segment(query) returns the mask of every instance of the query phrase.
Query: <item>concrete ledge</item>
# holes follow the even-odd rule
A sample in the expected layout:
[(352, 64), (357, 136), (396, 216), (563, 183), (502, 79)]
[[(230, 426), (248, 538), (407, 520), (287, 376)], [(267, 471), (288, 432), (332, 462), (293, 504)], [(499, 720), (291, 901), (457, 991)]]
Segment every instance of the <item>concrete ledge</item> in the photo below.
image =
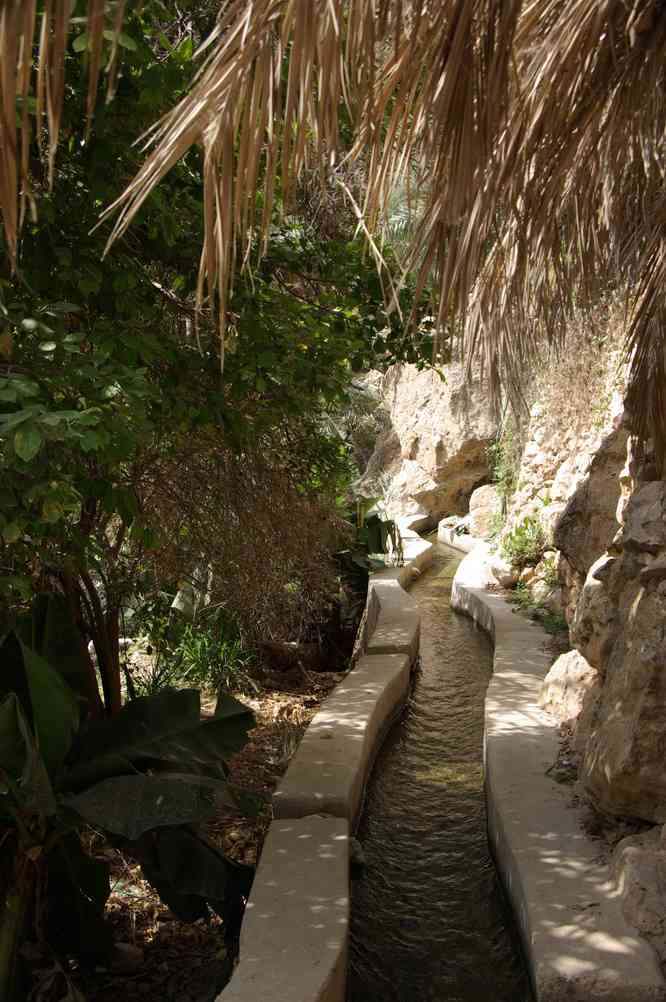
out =
[(407, 696), (410, 680), (410, 660), (406, 654), (381, 654), (362, 657), (355, 668), (335, 690), (312, 720), (273, 798), (274, 817), (279, 818), (297, 818), (316, 813), (323, 813), (345, 818), (353, 825), (359, 814), (365, 782), (382, 735)]
[(349, 907), (348, 872), (349, 825), (345, 819), (328, 817), (309, 817), (304, 819), (273, 822), (266, 840), (243, 922), (240, 940), (240, 964), (228, 985), (218, 997), (219, 1002), (259, 1002), (266, 999), (282, 1002), (341, 1002), (345, 995)]
[(479, 540), (472, 536), (466, 533), (458, 533), (453, 529), (447, 526), (440, 524), (438, 527), (438, 541), (466, 553), (470, 552), (475, 547)]
[(666, 999), (666, 991), (654, 951), (624, 920), (619, 896), (608, 866), (599, 859), (601, 847), (583, 832), (581, 808), (573, 804), (571, 788), (554, 782), (546, 773), (558, 755), (557, 723), (537, 706), (540, 685), (551, 659), (539, 649), (547, 634), (538, 626), (515, 614), (504, 600), (477, 587), (483, 575), (482, 552), (470, 552), (459, 565), (452, 587), (452, 606), (474, 618), (495, 640), (494, 673), (486, 696), (484, 748), (489, 835), (497, 866), (517, 919), (537, 1002), (654, 1002)]
[(422, 539), (411, 529), (401, 526), (404, 561), (403, 566), (379, 571), (371, 576), (368, 600), (368, 620), (365, 639), (365, 651), (369, 656), (391, 653), (404, 653), (413, 662), (418, 655), (420, 630), (420, 616), (417, 605), (405, 591), (417, 575), (432, 562), (432, 544)]
[(273, 798), (274, 815), (248, 903), (240, 937), (240, 962), (236, 972), (218, 999), (222, 1002), (259, 1002), (260, 998), (284, 1002), (344, 1002), (346, 993), (349, 833), (360, 811), (366, 779), (390, 721), (402, 706), (409, 690), (410, 668), (418, 653), (420, 616), (404, 587), (432, 560), (432, 545), (421, 539), (408, 523), (399, 525), (403, 541), (404, 566), (372, 575), (358, 645), (368, 650), (323, 705), (310, 724)]

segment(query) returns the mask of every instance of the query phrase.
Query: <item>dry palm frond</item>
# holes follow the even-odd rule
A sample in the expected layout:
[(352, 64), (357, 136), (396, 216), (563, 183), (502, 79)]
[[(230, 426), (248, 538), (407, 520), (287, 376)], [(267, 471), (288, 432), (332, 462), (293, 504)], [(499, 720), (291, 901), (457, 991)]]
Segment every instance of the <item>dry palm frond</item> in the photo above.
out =
[[(441, 262), (447, 243), (471, 204), (474, 178), (483, 172), (504, 117), (512, 40), (520, 7), (520, 0), (458, 0), (377, 5), (369, 0), (235, 0), (225, 7), (204, 63), (189, 95), (149, 134), (149, 153), (141, 171), (109, 213), (119, 210), (111, 241), (124, 231), (154, 186), (195, 141), (204, 146), (205, 234), (200, 300), (205, 276), (209, 298), (218, 297), (223, 322), (229, 289), (238, 257), (245, 262), (254, 241), (265, 244), (278, 191), (283, 204), (288, 204), (300, 173), (311, 159), (322, 165), (326, 177), (337, 160), (342, 106), (355, 126), (357, 138), (349, 159), (363, 159), (368, 175), (368, 195), (363, 206), (364, 225), (373, 230), (409, 160), (432, 173), (437, 212), (416, 238), (428, 246), (422, 272)], [(257, 189), (262, 190), (262, 211), (258, 212)]]
[[(636, 404), (653, 428), (659, 455), (666, 454), (666, 413), (658, 387), (657, 349), (664, 313), (658, 293), (666, 259), (661, 221), (664, 178), (666, 8), (662, 0), (385, 0), (230, 0), (222, 2), (218, 24), (202, 51), (200, 70), (188, 94), (147, 136), (145, 165), (108, 213), (117, 212), (112, 240), (125, 230), (155, 185), (194, 143), (204, 147), (205, 220), (198, 302), (217, 299), (222, 331), (233, 273), (265, 247), (276, 206), (287, 206), (304, 168), (318, 168), (328, 186), (340, 161), (341, 118), (352, 124), (353, 144), (344, 154), (349, 169), (360, 163), (368, 185), (360, 205), (363, 231), (373, 234), (388, 211), (392, 194), (401, 183), (418, 188), (422, 202), (406, 265), (417, 275), (417, 291), (434, 281), (439, 291), (438, 329), (456, 333), (466, 354), (479, 353), (494, 389), (519, 386), (522, 369), (543, 338), (557, 343), (574, 306), (580, 306), (608, 282), (638, 289), (630, 327)], [(11, 254), (16, 256), (16, 194), (22, 172), (9, 96), (27, 84), (11, 69), (27, 57), (20, 41), (30, 29), (32, 4), (9, 1), (2, 10), (2, 86), (2, 206)], [(43, 20), (37, 94), (47, 111), (51, 158), (58, 127), (59, 61), (68, 0), (49, 0)], [(91, 39), (101, 5), (90, 0)], [(91, 72), (99, 72), (94, 41), (90, 44)]]
[[(55, 159), (58, 144), (65, 80), (65, 59), (71, 18), (74, 6), (72, 0), (43, 0), (39, 14), (37, 0), (0, 0), (0, 207), (8, 255), (12, 268), (16, 267), (19, 235), (27, 204), (33, 205), (29, 167), (29, 151), (31, 132), (30, 97), (36, 98), (36, 136), (48, 165), (49, 184), (53, 183)], [(86, 37), (88, 56), (88, 118), (92, 115), (101, 69), (102, 44), (105, 27), (105, 0), (88, 0)], [(121, 0), (116, 9), (114, 28), (116, 38), (119, 33), (125, 5)], [(109, 89), (114, 86), (116, 54), (114, 45), (109, 68)]]

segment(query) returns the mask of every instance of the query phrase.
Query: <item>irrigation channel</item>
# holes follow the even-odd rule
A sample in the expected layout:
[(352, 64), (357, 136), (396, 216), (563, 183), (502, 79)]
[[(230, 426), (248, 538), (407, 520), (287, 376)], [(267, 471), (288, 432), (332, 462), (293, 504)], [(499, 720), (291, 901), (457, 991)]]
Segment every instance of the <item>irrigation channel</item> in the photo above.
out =
[(390, 732), (375, 763), (358, 832), (368, 867), (352, 884), (352, 923), (348, 1002), (527, 1002), (531, 995), (510, 913), (504, 900), (487, 844), (482, 762), (484, 696), (491, 672), (492, 657), (489, 639), (473, 622), (451, 610), (449, 601), (452, 578), (460, 559), (451, 549), (437, 545), (433, 565), (411, 588), (421, 610), (421, 662), (406, 712)]

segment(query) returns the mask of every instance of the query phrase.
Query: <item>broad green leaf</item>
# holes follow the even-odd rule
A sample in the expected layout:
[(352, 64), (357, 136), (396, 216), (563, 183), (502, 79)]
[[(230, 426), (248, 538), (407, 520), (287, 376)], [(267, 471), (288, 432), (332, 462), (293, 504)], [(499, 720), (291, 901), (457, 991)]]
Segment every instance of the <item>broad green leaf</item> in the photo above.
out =
[(22, 528), (19, 522), (10, 522), (2, 528), (2, 536), (5, 542), (10, 545), (18, 541), (22, 533)]
[(62, 507), (58, 502), (51, 499), (46, 499), (43, 504), (42, 509), (42, 516), (48, 524), (53, 524), (58, 522), (63, 516), (64, 512)]
[(121, 32), (118, 39), (120, 46), (128, 50), (132, 51), (136, 51), (138, 47), (134, 39), (130, 36), (126, 34)]
[(88, 36), (86, 32), (83, 32), (76, 37), (72, 43), (72, 47), (75, 52), (82, 52), (86, 50), (88, 46)]
[(204, 841), (190, 828), (182, 826), (177, 828), (166, 828), (156, 832), (152, 839), (153, 851), (147, 853), (140, 843), (138, 854), (145, 877), (158, 892), (161, 898), (181, 920), (191, 922), (208, 914), (207, 901), (218, 913), (223, 911), (225, 901), (236, 888), (240, 876), (243, 886), (237, 889), (246, 896), (251, 887), (252, 870), (247, 867), (241, 867), (226, 859), (215, 847)]
[(2, 669), (0, 676), (0, 697), (15, 692), (34, 731), (39, 749), (50, 775), (54, 774), (61, 766), (71, 746), (73, 737), (78, 727), (79, 709), (76, 697), (59, 674), (33, 650), (26, 646), (13, 631), (5, 637), (0, 647), (0, 662)]
[(14, 450), (18, 457), (27, 463), (36, 456), (40, 449), (43, 442), (43, 434), (35, 423), (26, 423), (17, 430), (14, 437)]
[[(13, 782), (13, 788), (17, 795), (22, 809), (46, 816), (56, 813), (56, 802), (44, 762), (38, 751), (19, 699), (15, 692), (9, 692), (0, 703), (0, 768)], [(0, 806), (2, 795), (6, 796), (10, 789), (0, 781)]]
[(82, 308), (78, 305), (70, 302), (62, 301), (64, 302), (57, 302), (49, 304), (49, 308), (56, 313), (74, 313), (81, 312)]
[(17, 632), (25, 644), (33, 649), (63, 676), (69, 687), (84, 698), (87, 692), (87, 676), (88, 668), (81, 647), (81, 638), (64, 596), (51, 593), (43, 593), (35, 596), (30, 614), (21, 619), (17, 627)]
[(16, 412), (5, 414), (0, 414), (0, 433), (6, 434), (13, 429), (30, 420), (36, 416), (42, 408), (41, 405), (31, 405)]
[(105, 962), (114, 943), (111, 930), (104, 920), (104, 909), (110, 893), (109, 866), (107, 862), (92, 858), (84, 852), (78, 834), (73, 832), (58, 842), (48, 857), (48, 880), (51, 915), (49, 938), (51, 945), (64, 953), (75, 953), (84, 957), (89, 962)]
[(22, 774), (25, 766), (28, 753), (26, 734), (22, 728), (20, 719), (21, 711), (16, 693), (9, 693), (0, 703), (0, 769), (17, 782)]
[(31, 397), (39, 395), (40, 389), (38, 384), (30, 380), (21, 378), (12, 380), (12, 385), (21, 396)]
[(254, 716), (248, 708), (230, 697), (226, 697), (213, 718), (202, 721), (200, 717), (200, 696), (198, 690), (187, 689), (178, 691), (166, 691), (131, 701), (113, 719), (91, 722), (80, 735), (76, 748), (76, 761), (68, 775), (68, 784), (71, 789), (79, 790), (109, 776), (136, 771), (141, 766), (156, 762), (167, 763), (182, 771), (225, 778), (225, 761), (245, 745), (248, 731), (254, 726)]
[(215, 802), (212, 790), (199, 784), (187, 784), (181, 781), (157, 776), (134, 775), (112, 777), (98, 783), (79, 794), (65, 799), (65, 804), (78, 812), (89, 824), (134, 841), (145, 832), (155, 828), (196, 822), (212, 815), (215, 810)]

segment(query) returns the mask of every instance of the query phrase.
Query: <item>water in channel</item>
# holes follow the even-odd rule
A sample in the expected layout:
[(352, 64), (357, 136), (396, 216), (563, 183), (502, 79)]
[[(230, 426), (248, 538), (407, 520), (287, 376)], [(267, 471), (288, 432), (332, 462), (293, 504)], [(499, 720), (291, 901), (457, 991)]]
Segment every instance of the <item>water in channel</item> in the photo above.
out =
[(433, 567), (411, 588), (421, 610), (421, 664), (407, 710), (388, 736), (374, 767), (358, 832), (368, 869), (352, 883), (352, 926), (348, 1002), (529, 1002), (531, 997), (511, 918), (501, 893), (487, 845), (482, 768), (483, 699), (491, 671), (491, 649), (485, 634), (468, 619), (453, 612), (449, 604), (451, 580), (459, 559), (444, 547), (437, 547)]

